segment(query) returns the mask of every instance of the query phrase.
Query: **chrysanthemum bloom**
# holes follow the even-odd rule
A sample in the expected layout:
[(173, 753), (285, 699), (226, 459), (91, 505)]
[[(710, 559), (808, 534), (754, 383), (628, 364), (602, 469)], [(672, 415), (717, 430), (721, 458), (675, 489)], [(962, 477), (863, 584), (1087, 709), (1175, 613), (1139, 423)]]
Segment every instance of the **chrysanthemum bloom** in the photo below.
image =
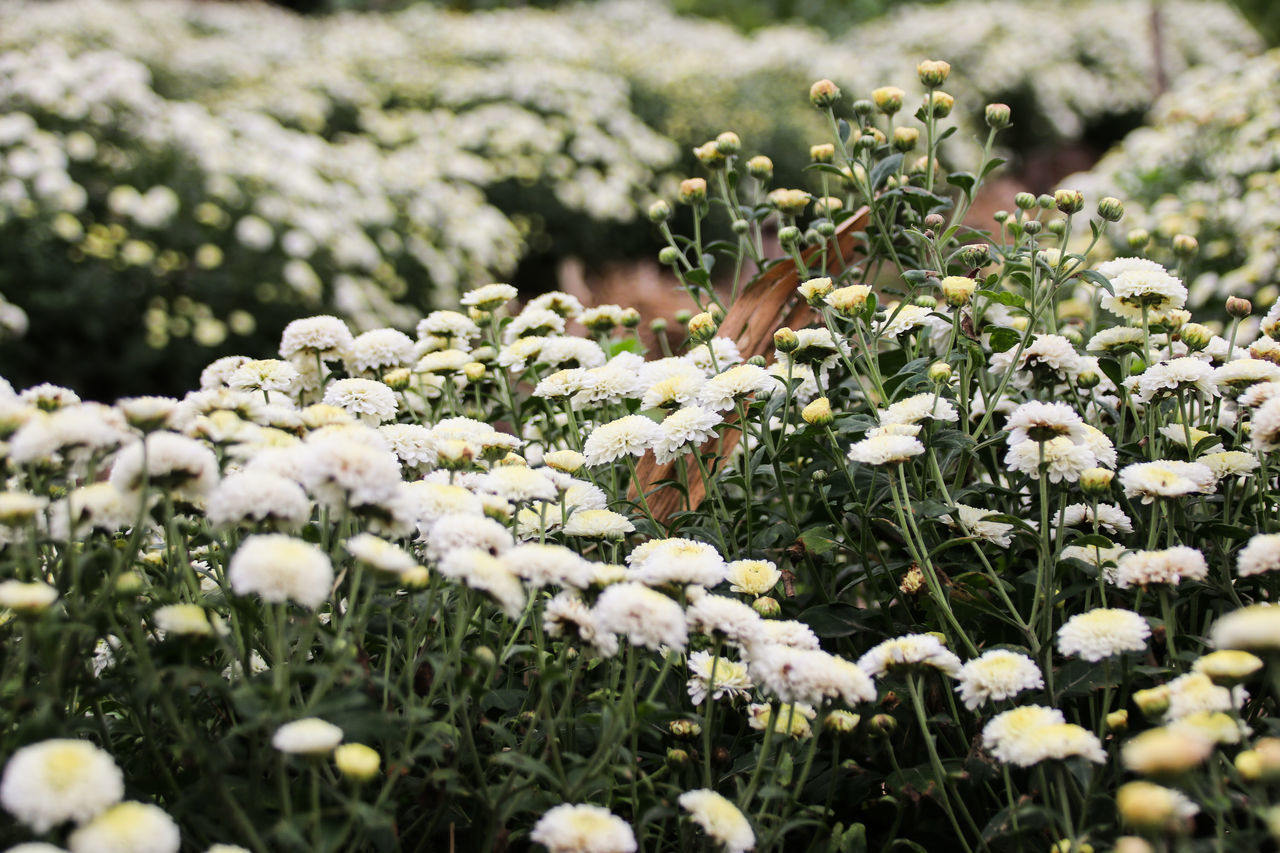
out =
[(463, 294), (460, 300), (461, 305), (468, 307), (473, 307), (480, 311), (491, 312), (514, 299), (518, 296), (518, 291), (509, 284), (501, 283), (491, 283), (470, 290)]
[(210, 494), (207, 503), (206, 517), (211, 524), (221, 528), (239, 525), (257, 525), (284, 530), (297, 530), (310, 518), (312, 505), (302, 487), (294, 481), (266, 471), (244, 471), (227, 476)]
[(998, 649), (987, 652), (975, 659), (968, 661), (961, 667), (956, 688), (966, 708), (975, 710), (987, 701), (999, 701), (1012, 698), (1023, 691), (1043, 688), (1044, 682), (1040, 669), (1029, 657), (1012, 651)]
[(937, 421), (954, 422), (958, 421), (958, 413), (950, 401), (931, 392), (926, 392), (902, 399), (877, 412), (879, 423), (883, 426), (894, 424), (914, 424), (924, 420), (932, 419)]
[[(442, 377), (449, 376), (457, 385), (462, 381), (464, 368), (473, 360), (471, 355), (461, 350), (453, 349), (447, 349), (427, 353), (420, 357), (413, 366), (412, 373)], [(500, 357), (499, 364), (503, 361)]]
[(1242, 477), (1249, 475), (1260, 467), (1259, 458), (1255, 454), (1243, 451), (1221, 451), (1214, 453), (1209, 453), (1199, 457), (1198, 462), (1209, 467), (1217, 480)]
[(141, 442), (128, 446), (118, 455), (111, 471), (111, 482), (118, 490), (131, 492), (139, 490), (145, 478), (152, 488), (167, 490), (180, 499), (194, 499), (207, 494), (218, 482), (218, 462), (212, 451), (202, 443), (178, 434), (166, 432), (155, 432), (146, 437), (146, 472), (143, 471), (143, 450)]
[(864, 464), (875, 465), (900, 464), (925, 452), (925, 447), (919, 440), (913, 437), (898, 435), (879, 435), (856, 442), (849, 449), (847, 457), (850, 461)]
[(231, 557), (227, 575), (234, 592), (239, 595), (256, 593), (269, 603), (281, 603), (291, 600), (309, 609), (315, 609), (328, 598), (333, 580), (333, 570), (328, 556), (316, 546), (284, 534), (264, 534), (247, 537)]
[(1270, 452), (1280, 448), (1280, 395), (1269, 399), (1262, 403), (1254, 410), (1251, 421), (1251, 443), (1254, 450), (1260, 452)]
[(157, 806), (134, 801), (126, 801), (112, 807), (73, 832), (68, 843), (70, 853), (177, 853), (181, 844), (179, 828), (170, 816)]
[(1238, 396), (1246, 389), (1258, 383), (1280, 380), (1280, 366), (1269, 361), (1256, 358), (1242, 358), (1233, 360), (1214, 369), (1212, 376), (1212, 380), (1219, 392), (1233, 398)]
[(627, 455), (641, 456), (663, 436), (661, 428), (652, 419), (639, 415), (629, 415), (599, 426), (586, 439), (583, 450), (588, 465), (593, 467), (615, 461)]
[(479, 488), (517, 503), (537, 500), (550, 501), (557, 499), (557, 490), (555, 484), (546, 474), (544, 470), (530, 468), (522, 465), (499, 465), (477, 481)]
[(1128, 651), (1144, 651), (1151, 628), (1142, 616), (1132, 611), (1122, 609), (1098, 608), (1072, 617), (1058, 630), (1058, 651), (1065, 656), (1077, 655), (1086, 661), (1095, 662)]
[(707, 789), (699, 789), (682, 793), (678, 799), (680, 806), (690, 812), (691, 819), (705, 830), (708, 836), (723, 846), (728, 853), (743, 853), (755, 847), (755, 837), (749, 821), (734, 804), (719, 794)]
[(754, 685), (751, 679), (746, 665), (722, 656), (714, 657), (706, 651), (696, 651), (689, 656), (688, 666), (691, 676), (687, 683), (687, 690), (694, 706), (700, 705), (707, 697), (710, 688), (713, 701), (727, 697), (731, 700), (747, 696)]
[(1150, 504), (1158, 498), (1182, 497), (1187, 495), (1209, 493), (1214, 490), (1217, 480), (1212, 470), (1201, 463), (1166, 460), (1158, 460), (1153, 462), (1131, 464), (1120, 470), (1119, 479), (1127, 497), (1141, 497), (1143, 504)]
[(1110, 352), (1125, 346), (1140, 349), (1145, 335), (1141, 328), (1122, 326), (1117, 326), (1100, 331), (1089, 340), (1085, 348), (1091, 352)]
[(1136, 398), (1143, 402), (1148, 402), (1167, 395), (1190, 392), (1202, 397), (1211, 396), (1216, 392), (1211, 380), (1213, 369), (1209, 363), (1193, 357), (1179, 357), (1153, 365), (1142, 373), (1132, 378), (1131, 388)]
[(603, 807), (585, 804), (562, 804), (547, 811), (536, 823), (530, 836), (531, 840), (547, 847), (550, 853), (633, 853), (638, 849), (634, 833), (627, 823)]
[(590, 586), (594, 578), (594, 565), (566, 547), (552, 544), (524, 543), (516, 546), (502, 554), (502, 561), (512, 572), (523, 579), (532, 587), (539, 588), (552, 585), (580, 589)]
[(766, 560), (739, 560), (729, 563), (726, 569), (726, 578), (731, 583), (730, 591), (758, 596), (770, 593), (781, 579), (781, 573), (773, 562)]
[(375, 425), (394, 419), (398, 408), (398, 403), (394, 391), (384, 383), (369, 379), (357, 378), (335, 380), (326, 387), (323, 402), (329, 405), (337, 406), (360, 418), (367, 423)]
[(668, 583), (691, 584), (713, 588), (725, 578), (726, 566), (723, 558), (713, 545), (684, 538), (669, 538), (648, 541), (632, 550), (626, 559), (629, 566), (628, 579), (652, 586), (658, 586)]
[(682, 651), (687, 643), (687, 628), (685, 614), (679, 604), (666, 596), (640, 583), (626, 582), (609, 586), (601, 593), (592, 611), (600, 630), (626, 635), (632, 644), (656, 650), (663, 645)]
[(858, 664), (820, 650), (802, 649), (775, 644), (752, 646), (750, 653), (750, 670), (755, 681), (765, 689), (785, 702), (798, 702), (817, 705), (827, 698), (838, 698), (850, 705), (875, 701), (876, 690), (871, 678)]
[(653, 446), (656, 461), (661, 465), (679, 458), (690, 448), (695, 449), (716, 435), (715, 427), (724, 420), (721, 416), (710, 410), (696, 405), (684, 407), (668, 415), (659, 426), (659, 435)]
[(171, 604), (158, 608), (153, 616), (157, 628), (167, 635), (178, 636), (213, 636), (217, 627), (223, 627), (220, 620), (215, 623), (201, 605), (195, 604)]
[(425, 537), (427, 556), (440, 561), (453, 551), (462, 548), (474, 548), (483, 550), (493, 555), (501, 554), (514, 545), (510, 532), (506, 526), (490, 518), (468, 514), (450, 514), (439, 517), (431, 526)]
[(1122, 748), (1122, 760), (1126, 769), (1139, 774), (1151, 776), (1177, 776), (1193, 769), (1203, 763), (1213, 751), (1213, 742), (1181, 730), (1168, 727), (1159, 727), (1145, 731), (1126, 742)]
[(414, 341), (402, 332), (389, 328), (383, 328), (366, 332), (356, 337), (348, 349), (345, 361), (348, 372), (354, 376), (366, 375), (408, 365), (415, 355)]
[(238, 367), (227, 379), (228, 386), (239, 390), (291, 392), (299, 378), (299, 371), (290, 362), (277, 359), (249, 360)]
[(4, 608), (28, 615), (40, 613), (48, 609), (58, 598), (57, 588), (41, 581), (25, 582), (14, 580), (0, 581), (0, 608)]
[(860, 312), (863, 308), (872, 292), (872, 288), (867, 285), (854, 284), (832, 290), (824, 296), (823, 301), (837, 311), (846, 316), (851, 316)]
[(70, 491), (67, 497), (55, 504), (49, 512), (51, 537), (61, 540), (84, 537), (93, 531), (113, 533), (131, 526), (137, 521), (140, 507), (140, 497), (137, 493), (123, 492), (109, 482), (99, 482)]
[(1245, 577), (1280, 570), (1280, 534), (1258, 534), (1253, 536), (1237, 556), (1237, 574), (1241, 577)]
[(1151, 314), (1184, 307), (1187, 296), (1187, 290), (1180, 280), (1168, 273), (1161, 265), (1138, 258), (1122, 258), (1099, 265), (1098, 272), (1110, 280), (1112, 292), (1103, 295), (1100, 304), (1102, 308), (1126, 319), (1137, 320), (1142, 319), (1144, 307)]
[(772, 704), (760, 703), (748, 705), (748, 725), (754, 730), (765, 731), (772, 725), (773, 730), (777, 733), (786, 735), (799, 740), (812, 736), (811, 721), (816, 718), (817, 713), (811, 706), (801, 703), (779, 705), (776, 710)]
[(1123, 821), (1139, 830), (1156, 833), (1185, 833), (1190, 829), (1191, 821), (1199, 811), (1199, 807), (1179, 791), (1144, 781), (1128, 782), (1119, 788), (1116, 795), (1117, 808)]
[(1098, 738), (1092, 733), (1078, 725), (1067, 723), (1051, 723), (1029, 729), (1018, 737), (1008, 739), (1000, 745), (1007, 762), (1018, 766), (1027, 767), (1046, 761), (1080, 757), (1094, 763), (1105, 763), (1106, 754)]
[(721, 411), (733, 408), (737, 402), (757, 393), (769, 393), (778, 385), (777, 380), (765, 369), (752, 364), (738, 364), (710, 377), (698, 392), (697, 403), (714, 411)]
[(1046, 403), (1038, 401), (1031, 401), (1020, 405), (1007, 417), (1006, 426), (1009, 434), (1006, 440), (1010, 447), (1028, 440), (1035, 442), (1046, 442), (1059, 437), (1071, 438), (1075, 443), (1083, 443), (1083, 421), (1073, 408), (1064, 403)]
[(1106, 503), (1097, 503), (1096, 509), (1088, 504), (1081, 503), (1067, 506), (1063, 513), (1063, 527), (1090, 526), (1096, 522), (1099, 527), (1112, 533), (1132, 533), (1133, 529), (1131, 520), (1118, 504)]
[(991, 510), (981, 509), (963, 504), (956, 504), (958, 519), (948, 513), (938, 518), (952, 527), (958, 527), (967, 535), (988, 541), (1002, 548), (1010, 547), (1013, 525), (1005, 523), (984, 520), (987, 516), (997, 514)]
[(525, 590), (520, 580), (501, 559), (480, 548), (462, 547), (451, 550), (440, 563), (438, 570), (441, 575), (488, 594), (493, 598), (509, 619), (519, 618), (526, 604)]
[(359, 782), (369, 781), (377, 775), (381, 764), (381, 756), (376, 750), (364, 744), (358, 743), (350, 743), (336, 746), (333, 756), (336, 767), (343, 776)]
[(304, 718), (280, 726), (273, 735), (272, 744), (280, 752), (312, 756), (329, 754), (343, 740), (343, 732), (341, 728), (318, 718)]
[(1039, 479), (1042, 453), (1049, 482), (1076, 482), (1083, 472), (1096, 466), (1099, 460), (1087, 444), (1074, 442), (1071, 438), (1060, 436), (1044, 442), (1024, 441), (1009, 447), (1003, 460), (1010, 469), (1028, 474), (1034, 479)]
[(748, 646), (760, 634), (762, 618), (753, 608), (737, 599), (703, 592), (700, 587), (690, 587), (690, 603), (685, 613), (690, 631), (712, 636), (718, 635), (738, 647)]
[(1193, 663), (1193, 671), (1205, 673), (1216, 685), (1231, 687), (1244, 681), (1259, 671), (1264, 665), (1263, 661), (1251, 653), (1239, 650), (1225, 649), (1203, 655)]
[(576, 591), (564, 590), (546, 603), (543, 612), (543, 624), (548, 636), (555, 638), (565, 635), (568, 630), (581, 641), (591, 644), (599, 654), (610, 658), (618, 652), (618, 640), (617, 635), (601, 628), (593, 613)]
[(628, 533), (634, 532), (635, 527), (626, 517), (618, 513), (605, 509), (588, 508), (575, 510), (570, 516), (563, 529), (567, 536), (579, 536), (587, 538), (612, 539), (621, 539)]
[(299, 354), (312, 358), (317, 356), (325, 360), (335, 360), (344, 356), (353, 341), (353, 336), (344, 322), (336, 317), (328, 315), (321, 315), (292, 321), (284, 329), (279, 350), (280, 357), (286, 359)]
[(412, 556), (397, 546), (375, 535), (365, 532), (350, 538), (344, 544), (344, 549), (357, 560), (375, 569), (389, 574), (400, 575), (417, 568), (418, 563)]
[(1266, 604), (1255, 604), (1226, 614), (1213, 624), (1210, 634), (1210, 645), (1223, 649), (1253, 650), (1258, 652), (1280, 650), (1280, 607)]
[(1207, 674), (1193, 671), (1182, 675), (1167, 683), (1169, 691), (1169, 702), (1165, 714), (1165, 720), (1172, 721), (1202, 711), (1229, 711), (1240, 705), (1245, 697), (1243, 688), (1234, 691), (1214, 683)]
[(36, 833), (44, 833), (64, 821), (84, 822), (121, 800), (124, 794), (123, 775), (111, 756), (88, 741), (68, 739), (52, 739), (23, 747), (11, 754), (0, 781), (0, 805)]
[(983, 747), (991, 752), (995, 758), (1003, 763), (1015, 763), (1021, 752), (1019, 748), (1022, 739), (1032, 731), (1051, 725), (1061, 724), (1066, 722), (1061, 710), (1040, 706), (1032, 705), (1019, 707), (1004, 712), (991, 719), (984, 727), (982, 737)]
[(1206, 710), (1192, 713), (1170, 723), (1169, 728), (1209, 742), (1215, 745), (1237, 745), (1253, 731), (1237, 716), (1222, 712)]
[(457, 348), (466, 349), (470, 339), (477, 338), (481, 335), (481, 329), (466, 315), (458, 312), (446, 310), (438, 310), (432, 312), (417, 323), (416, 335), (423, 343), (438, 344), (438, 348)]
[(1208, 568), (1204, 556), (1198, 550), (1185, 546), (1176, 546), (1169, 549), (1133, 552), (1121, 558), (1117, 567), (1117, 585), (1122, 588), (1160, 583), (1174, 585), (1184, 580), (1202, 580), (1208, 575)]
[(919, 305), (895, 303), (887, 304), (883, 310), (884, 319), (875, 321), (872, 331), (875, 336), (890, 339), (896, 338), (926, 324), (932, 313), (931, 309)]
[(960, 659), (935, 636), (930, 634), (910, 634), (883, 641), (864, 654), (858, 661), (859, 667), (870, 676), (878, 677), (895, 668), (933, 668), (951, 677), (957, 677), (962, 666)]

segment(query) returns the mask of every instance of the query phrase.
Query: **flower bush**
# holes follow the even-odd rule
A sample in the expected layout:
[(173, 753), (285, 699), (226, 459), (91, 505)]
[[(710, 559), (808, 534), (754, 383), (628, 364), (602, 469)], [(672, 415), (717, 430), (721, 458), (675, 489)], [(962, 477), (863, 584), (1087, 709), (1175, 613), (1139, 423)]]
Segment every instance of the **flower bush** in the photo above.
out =
[[(56, 385), (0, 389), (7, 490), (1, 495), (0, 804), (12, 817), (0, 838), (82, 851), (476, 849), (539, 845), (553, 851), (935, 848), (988, 849), (1261, 849), (1275, 831), (1279, 632), (1275, 454), (1280, 447), (1280, 307), (1268, 307), (1255, 334), (1240, 332), (1253, 307), (1233, 300), (1220, 335), (1188, 313), (1183, 279), (1142, 255), (1091, 264), (1090, 252), (1125, 211), (1118, 199), (1020, 194), (989, 234), (961, 226), (1010, 110), (989, 104), (990, 132), (971, 171), (936, 156), (951, 128), (947, 62), (923, 61), (913, 93), (876, 90), (851, 124), (836, 117), (836, 84), (815, 82), (808, 100), (832, 132), (811, 170), (822, 196), (772, 184), (749, 140), (727, 130), (697, 150), (706, 171), (680, 185), (692, 233), (673, 232), (668, 201), (651, 207), (668, 263), (699, 307), (683, 343), (663, 329), (656, 353), (641, 353), (636, 312), (549, 292), (518, 307), (512, 286), (486, 283), (420, 320), (412, 337), (390, 328), (358, 333), (328, 314), (291, 321), (273, 358), (221, 357), (186, 396), (91, 403)], [(813, 320), (763, 341), (739, 327), (764, 288), (795, 282), (789, 316)], [(715, 259), (738, 272), (726, 305), (708, 275)], [(735, 240), (704, 244), (704, 219), (726, 217)], [(761, 229), (777, 226), (784, 257), (766, 258)]]
[[(1150, 126), (1137, 130), (1087, 174), (1071, 177), (1072, 182), (1096, 192), (1117, 192), (1132, 200), (1126, 225), (1138, 231), (1136, 243), (1144, 230), (1154, 244), (1149, 251), (1168, 264), (1182, 262), (1189, 285), (1189, 305), (1204, 312), (1220, 309), (1227, 295), (1256, 299), (1268, 304), (1276, 299), (1277, 259), (1280, 255), (1280, 162), (1273, 143), (1280, 130), (1280, 119), (1270, 93), (1280, 62), (1280, 54), (1274, 50), (1253, 59), (1241, 60), (1212, 74), (1188, 73), (1156, 107)], [(1117, 234), (1111, 249), (1118, 253), (1128, 252), (1126, 234)], [(1189, 256), (1179, 262), (1177, 238), (1182, 240)]]

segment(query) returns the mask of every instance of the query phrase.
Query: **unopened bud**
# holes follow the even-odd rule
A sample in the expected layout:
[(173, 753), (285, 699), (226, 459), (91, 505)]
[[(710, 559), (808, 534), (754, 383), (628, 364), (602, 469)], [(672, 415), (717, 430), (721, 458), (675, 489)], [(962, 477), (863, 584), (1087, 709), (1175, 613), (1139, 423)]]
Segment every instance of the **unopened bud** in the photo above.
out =
[(994, 212), (992, 215), (993, 220), (998, 223), (1001, 224), (1005, 223), (1011, 216), (1010, 212), (1006, 210), (1001, 209)]
[(768, 596), (762, 596), (755, 599), (751, 605), (757, 614), (763, 618), (776, 618), (781, 615), (781, 606), (777, 600)]
[(1042, 209), (1047, 210), (1052, 209), (1055, 205), (1055, 201), (1053, 196), (1048, 194), (1042, 194), (1037, 197), (1037, 203)]
[(1081, 473), (1080, 478), (1081, 487), (1085, 494), (1092, 497), (1102, 497), (1110, 494), (1111, 486), (1115, 473), (1105, 468), (1095, 467), (1087, 469)]
[[(833, 222), (829, 221), (822, 221), (814, 225), (814, 229), (823, 239), (828, 239), (834, 236), (836, 228)], [(831, 201), (839, 202), (839, 199), (831, 199)]]
[(682, 253), (674, 246), (667, 246), (660, 250), (658, 257), (659, 262), (666, 266), (674, 266), (678, 265)]
[(912, 303), (918, 306), (930, 309), (936, 308), (937, 304), (937, 300), (933, 296), (923, 295), (918, 295), (912, 299)]
[(940, 286), (946, 303), (952, 307), (960, 307), (969, 304), (977, 287), (976, 280), (963, 276), (948, 276), (941, 279)]
[(834, 419), (829, 399), (824, 396), (815, 399), (803, 408), (801, 414), (804, 421), (813, 426), (824, 427), (830, 425)]
[(689, 754), (686, 750), (679, 748), (670, 748), (666, 754), (666, 760), (669, 765), (677, 767), (683, 766), (688, 764), (690, 760)]
[(1180, 329), (1179, 336), (1181, 340), (1191, 352), (1198, 352), (1204, 350), (1209, 344), (1213, 337), (1213, 331), (1205, 325), (1197, 323), (1187, 323)]
[(620, 317), (620, 323), (625, 328), (634, 328), (638, 327), (642, 319), (640, 312), (635, 307), (627, 307), (622, 310)]
[(1231, 296), (1226, 299), (1226, 310), (1230, 317), (1239, 319), (1249, 316), (1252, 311), (1252, 305), (1250, 300), (1242, 297)]
[(1264, 769), (1262, 759), (1258, 752), (1251, 750), (1246, 750), (1238, 753), (1234, 761), (1235, 769), (1245, 782), (1257, 782), (1262, 778)]
[(669, 730), (675, 737), (688, 739), (698, 737), (702, 731), (700, 724), (692, 720), (682, 719), (672, 720), (669, 724)]
[(882, 736), (888, 736), (897, 730), (898, 726), (897, 720), (891, 715), (887, 714), (876, 714), (869, 721), (869, 728), (872, 733)]
[(988, 126), (995, 130), (1005, 129), (1009, 126), (1011, 119), (1011, 109), (1007, 104), (999, 103), (992, 103), (985, 106), (985, 119)]
[(1116, 222), (1123, 218), (1125, 211), (1123, 203), (1119, 199), (1108, 196), (1101, 199), (1098, 203), (1097, 211), (1100, 217), (1106, 221), (1111, 222)]
[(763, 355), (754, 355), (747, 360), (747, 363), (757, 367), (764, 368), (767, 366), (767, 362)]
[(704, 178), (690, 178), (682, 181), (678, 191), (678, 199), (681, 203), (691, 205), (700, 204), (706, 200), (707, 192), (707, 185)]
[(1033, 219), (1023, 222), (1023, 228), (1026, 233), (1033, 236), (1040, 233), (1043, 229), (1043, 223), (1038, 220)]
[(714, 337), (717, 327), (716, 321), (710, 313), (703, 312), (693, 316), (688, 323), (688, 329), (690, 337), (697, 342), (702, 343), (707, 341)]
[(838, 734), (849, 734), (855, 730), (860, 720), (860, 716), (845, 710), (836, 709), (828, 712), (824, 722), (825, 729)]
[(928, 369), (928, 377), (931, 382), (938, 385), (943, 385), (949, 382), (953, 372), (951, 365), (945, 362), (933, 362)]
[(816, 163), (833, 163), (835, 154), (835, 144), (827, 143), (813, 145), (810, 148), (810, 159)]
[(1198, 240), (1193, 236), (1186, 234), (1176, 234), (1172, 241), (1172, 246), (1173, 250), (1178, 257), (1188, 258), (1196, 255), (1199, 249)]
[(937, 88), (947, 81), (951, 66), (948, 62), (940, 60), (924, 60), (917, 65), (917, 72), (921, 84), (927, 88)]
[(747, 234), (750, 229), (750, 223), (745, 219), (736, 219), (732, 222), (731, 229), (735, 235), (741, 236)]
[(1129, 721), (1128, 718), (1128, 711), (1125, 709), (1122, 709), (1109, 713), (1106, 718), (1106, 726), (1108, 731), (1122, 733), (1128, 730)]
[(693, 152), (695, 156), (701, 164), (709, 169), (717, 169), (724, 168), (726, 161), (725, 155), (719, 149), (716, 141), (712, 140), (694, 148)]
[(936, 118), (945, 118), (951, 113), (955, 102), (954, 97), (947, 93), (939, 90), (932, 92), (925, 96), (924, 107), (926, 115), (930, 114)]
[(769, 157), (762, 155), (758, 155), (749, 159), (746, 164), (747, 172), (754, 178), (761, 181), (767, 181), (772, 179), (773, 175), (773, 163)]
[(775, 346), (778, 351), (784, 353), (789, 353), (795, 351), (799, 345), (799, 340), (796, 332), (788, 327), (784, 327), (779, 329), (775, 332), (773, 337)]
[(676, 322), (683, 326), (687, 326), (693, 315), (693, 312), (687, 309), (679, 309), (674, 313), (673, 317)]
[(821, 306), (825, 297), (834, 289), (834, 285), (830, 277), (820, 277), (807, 280), (797, 287), (798, 293), (812, 306)]
[(887, 86), (875, 89), (872, 93), (872, 100), (877, 108), (886, 115), (892, 116), (902, 109), (905, 92), (897, 87)]
[(1081, 371), (1075, 380), (1078, 387), (1084, 390), (1089, 390), (1098, 386), (1101, 382), (1101, 376), (1097, 373), (1091, 370)]
[(358, 782), (365, 782), (374, 778), (378, 773), (381, 761), (381, 757), (377, 751), (366, 745), (358, 743), (347, 743), (334, 748), (333, 757), (334, 761), (339, 771), (343, 776)]
[(1021, 210), (1029, 210), (1036, 205), (1036, 198), (1034, 194), (1027, 192), (1020, 192), (1015, 195), (1014, 200), (1015, 206)]
[(1060, 236), (1065, 233), (1067, 222), (1063, 219), (1053, 219), (1045, 223), (1045, 229), (1050, 233), (1056, 236)]
[(1072, 189), (1058, 189), (1054, 195), (1054, 203), (1058, 210), (1065, 214), (1069, 215), (1079, 212), (1083, 207), (1084, 203), (1084, 199), (1083, 195), (1080, 191)]
[(741, 148), (741, 140), (737, 133), (730, 131), (726, 131), (717, 136), (715, 142), (718, 151), (721, 155), (728, 156), (736, 154)]
[(778, 238), (781, 245), (786, 246), (791, 246), (797, 244), (801, 239), (803, 235), (800, 229), (794, 226), (787, 226), (779, 229)]
[(1167, 685), (1159, 685), (1159, 686), (1134, 692), (1132, 697), (1134, 702), (1148, 720), (1157, 721), (1169, 707), (1171, 692)]
[(894, 150), (900, 153), (906, 153), (915, 149), (918, 143), (919, 135), (919, 129), (908, 127), (899, 127), (894, 129), (892, 140), (892, 146)]
[(779, 188), (771, 191), (766, 198), (781, 214), (793, 216), (801, 214), (809, 204), (812, 199), (811, 195), (804, 190)]
[(840, 89), (831, 81), (827, 79), (821, 79), (812, 84), (809, 95), (811, 104), (816, 108), (825, 109), (834, 105), (840, 98)]
[(1126, 242), (1129, 249), (1133, 251), (1139, 251), (1146, 247), (1150, 241), (1150, 235), (1147, 230), (1139, 228), (1130, 230), (1126, 236)]
[(979, 268), (988, 265), (991, 259), (989, 244), (983, 243), (974, 243), (966, 245), (961, 249), (960, 256), (962, 263), (971, 268)]
[(648, 210), (648, 216), (651, 221), (655, 223), (663, 222), (669, 219), (672, 215), (672, 210), (669, 204), (664, 200), (657, 200), (651, 204)]
[(474, 382), (478, 381), (486, 375), (487, 369), (485, 365), (479, 362), (472, 361), (467, 363), (463, 367), (464, 374), (469, 381)]

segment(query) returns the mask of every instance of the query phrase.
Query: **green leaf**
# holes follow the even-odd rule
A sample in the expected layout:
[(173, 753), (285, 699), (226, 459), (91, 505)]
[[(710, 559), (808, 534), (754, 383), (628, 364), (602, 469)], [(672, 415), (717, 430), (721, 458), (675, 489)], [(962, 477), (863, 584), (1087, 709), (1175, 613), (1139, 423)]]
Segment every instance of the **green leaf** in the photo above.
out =
[(1072, 541), (1073, 545), (1084, 547), (1110, 548), (1115, 546), (1113, 542), (1105, 536), (1098, 534), (1089, 534), (1080, 537)]
[(1007, 161), (1002, 158), (992, 158), (982, 170), (980, 174), (980, 179), (984, 178), (997, 168), (1005, 164)]
[(818, 555), (824, 554), (836, 547), (837, 543), (824, 534), (830, 531), (830, 527), (815, 527), (806, 530), (800, 534), (799, 539), (810, 553)]
[(1087, 269), (1079, 272), (1078, 276), (1100, 287), (1108, 293), (1114, 296), (1114, 291), (1109, 280), (1096, 271)]
[(812, 163), (804, 167), (804, 171), (812, 171), (825, 173), (834, 175), (843, 181), (846, 175), (837, 167), (833, 165), (825, 163)]
[(997, 353), (1004, 352), (1014, 347), (1018, 344), (1022, 337), (1021, 333), (1006, 327), (997, 327), (991, 331), (990, 338), (990, 346), (993, 353)]
[(866, 628), (863, 610), (848, 604), (834, 603), (811, 607), (801, 613), (799, 619), (804, 622), (821, 638), (831, 638), (848, 636)]
[(874, 165), (870, 174), (870, 182), (873, 190), (880, 188), (891, 174), (895, 173), (902, 163), (903, 155), (896, 153), (878, 162)]
[(1247, 529), (1236, 525), (1231, 525), (1219, 522), (1204, 525), (1210, 533), (1217, 537), (1221, 537), (1239, 541), (1247, 539), (1253, 535), (1253, 531)]
[(983, 289), (978, 291), (976, 295), (981, 296), (989, 300), (1006, 306), (1018, 308), (1025, 308), (1025, 299), (1019, 295), (1006, 291), (996, 291)]
[(971, 195), (974, 187), (977, 183), (977, 179), (972, 173), (962, 171), (949, 174), (946, 179), (948, 184), (961, 188), (967, 195)]

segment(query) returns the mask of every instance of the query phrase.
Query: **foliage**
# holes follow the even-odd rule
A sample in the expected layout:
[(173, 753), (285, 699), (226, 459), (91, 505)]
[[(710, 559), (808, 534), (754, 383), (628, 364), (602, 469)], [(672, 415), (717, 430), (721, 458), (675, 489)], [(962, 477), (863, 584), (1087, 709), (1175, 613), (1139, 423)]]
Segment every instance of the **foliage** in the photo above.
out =
[[(0, 828), (5, 843), (39, 836), (81, 853), (108, 828), (125, 844), (146, 822), (104, 809), (121, 796), (162, 806), (190, 850), (229, 840), (255, 850), (528, 848), (658, 850), (1068, 849), (1096, 846), (1262, 849), (1274, 826), (1280, 629), (1273, 601), (1280, 563), (1275, 456), (1280, 443), (1280, 308), (1267, 311), (1260, 338), (1240, 329), (1247, 307), (1233, 302), (1221, 337), (1186, 314), (1180, 273), (1139, 257), (1094, 267), (1072, 238), (1097, 244), (1124, 211), (1118, 200), (1020, 195), (990, 234), (959, 225), (989, 172), (1002, 109), (969, 171), (936, 156), (949, 124), (945, 63), (925, 63), (903, 111), (842, 124), (830, 106), (839, 93), (825, 80), (811, 90), (832, 147), (811, 169), (823, 199), (773, 183), (749, 165), (753, 144), (728, 131), (698, 151), (707, 171), (678, 190), (694, 227), (673, 233), (667, 201), (649, 211), (668, 245), (662, 255), (700, 306), (680, 356), (638, 355), (637, 313), (553, 293), (516, 310), (514, 288), (493, 283), (462, 294), (463, 312), (428, 315), (414, 341), (389, 329), (355, 337), (334, 317), (305, 318), (284, 331), (278, 360), (221, 359), (186, 398), (83, 405), (62, 388), (35, 386), (2, 402), (9, 493), (0, 497), (0, 600), (9, 610), (0, 628), (0, 802), (18, 821)], [(733, 339), (736, 299), (754, 299), (749, 268), (793, 270), (815, 325), (778, 333), (772, 360), (743, 358)], [(98, 744), (124, 778), (77, 802), (63, 793), (112, 772), (47, 742), (60, 736)], [(670, 478), (643, 489), (638, 461), (672, 461)], [(729, 298), (709, 288), (712, 264), (738, 270)], [(705, 219), (725, 217), (735, 240), (704, 243)], [(762, 230), (777, 227), (785, 256), (766, 257)], [(839, 228), (855, 229), (859, 254), (839, 254)], [(676, 490), (676, 512), (660, 518), (658, 489)], [(177, 851), (178, 840), (157, 832), (147, 849)]]

